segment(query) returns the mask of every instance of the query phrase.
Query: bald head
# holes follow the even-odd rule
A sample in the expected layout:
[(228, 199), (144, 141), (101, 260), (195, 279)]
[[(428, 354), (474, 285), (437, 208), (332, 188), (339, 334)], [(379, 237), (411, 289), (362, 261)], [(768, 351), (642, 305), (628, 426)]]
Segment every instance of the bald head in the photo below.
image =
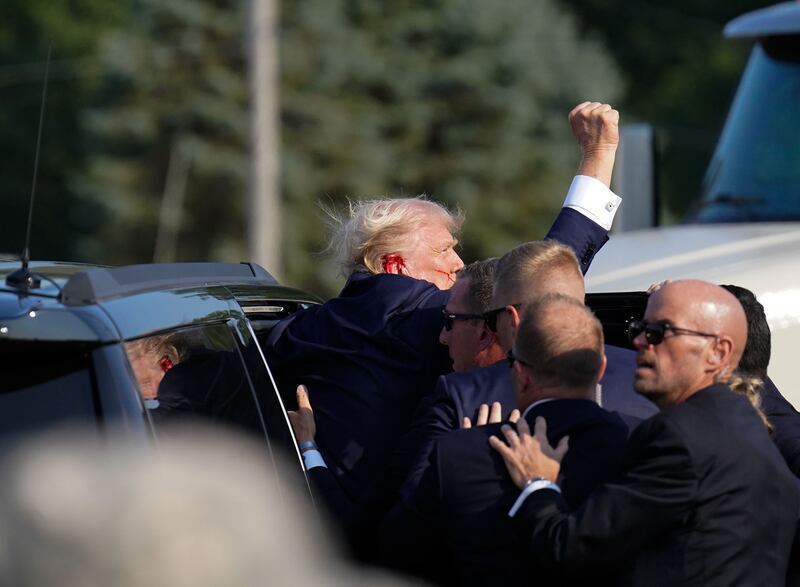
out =
[(744, 350), (747, 338), (747, 322), (743, 308), (734, 295), (718, 286), (698, 280), (682, 280), (667, 283), (650, 296), (644, 318), (645, 323), (662, 326), (664, 334), (663, 339), (655, 344), (650, 343), (644, 333), (638, 335), (633, 341), (638, 351), (634, 385), (635, 389), (662, 407), (682, 402), (698, 391), (717, 382), (727, 382), (735, 370)]
[(694, 325), (685, 327), (732, 338), (733, 347), (730, 357), (731, 371), (736, 368), (742, 355), (747, 339), (747, 319), (743, 308), (736, 297), (722, 287), (700, 280), (681, 280), (667, 283), (653, 295), (665, 296), (683, 305), (686, 319)]

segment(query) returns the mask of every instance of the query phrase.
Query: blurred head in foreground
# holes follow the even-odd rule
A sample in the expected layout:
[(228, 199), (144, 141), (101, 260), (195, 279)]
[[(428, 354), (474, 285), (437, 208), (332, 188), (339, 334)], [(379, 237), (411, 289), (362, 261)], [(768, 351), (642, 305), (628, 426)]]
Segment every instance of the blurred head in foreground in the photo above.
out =
[(398, 584), (354, 573), (337, 560), (325, 545), (330, 542), (308, 503), (294, 497), (300, 488), (279, 487), (265, 451), (235, 436), (188, 428), (160, 440), (159, 447), (125, 445), (72, 431), (48, 434), (8, 454), (2, 465), (2, 498), (0, 502), (0, 584), (18, 586), (58, 585), (62, 587), (139, 586), (209, 586)]

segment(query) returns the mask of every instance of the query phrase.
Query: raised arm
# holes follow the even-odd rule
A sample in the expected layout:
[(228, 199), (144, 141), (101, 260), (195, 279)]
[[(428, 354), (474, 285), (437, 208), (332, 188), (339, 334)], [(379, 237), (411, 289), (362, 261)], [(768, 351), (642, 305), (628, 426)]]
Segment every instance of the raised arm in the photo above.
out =
[(584, 274), (588, 269), (595, 254), (608, 240), (608, 233), (621, 200), (609, 189), (619, 138), (619, 113), (609, 105), (596, 102), (585, 102), (575, 107), (569, 114), (570, 127), (580, 147), (582, 156), (578, 172), (571, 185), (562, 209), (545, 238), (563, 243), (574, 250)]

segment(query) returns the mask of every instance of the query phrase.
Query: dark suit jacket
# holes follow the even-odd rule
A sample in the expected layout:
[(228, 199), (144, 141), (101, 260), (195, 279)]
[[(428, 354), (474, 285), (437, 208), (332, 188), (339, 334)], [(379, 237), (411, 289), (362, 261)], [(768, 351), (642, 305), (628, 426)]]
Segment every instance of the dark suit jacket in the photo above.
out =
[(790, 469), (796, 476), (800, 478), (800, 414), (794, 408), (781, 394), (771, 379), (767, 378), (764, 382), (761, 395), (762, 401), (762, 409), (774, 428), (772, 437)]
[(723, 385), (714, 385), (697, 393), (684, 402), (668, 408), (639, 426), (628, 443), (622, 475), (614, 482), (597, 488), (576, 512), (555, 491), (539, 490), (529, 497), (515, 519), (522, 536), (528, 536), (531, 555), (567, 568), (600, 568), (611, 563), (625, 563), (631, 571), (623, 584), (655, 586), (695, 585), (704, 587), (742, 585), (783, 585), (800, 502), (796, 482), (747, 399), (735, 394)]
[[(503, 407), (504, 420), (517, 405), (510, 370), (506, 361), (501, 361), (490, 366), (459, 373), (450, 373), (439, 378), (435, 391), (423, 400), (415, 416), (414, 422), (395, 456), (394, 466), (400, 468), (403, 461), (408, 472), (402, 492), (406, 493), (413, 490), (428, 464), (428, 459), (434, 443), (440, 436), (452, 430), (460, 428), (464, 415), (474, 421), (481, 404), (499, 401)], [(633, 390), (633, 375), (635, 364), (635, 352), (617, 347), (607, 346), (608, 367), (601, 382), (602, 390), (600, 401), (603, 408), (618, 413), (629, 428), (633, 429), (640, 422), (659, 411), (654, 404)]]
[[(536, 585), (542, 574), (533, 573), (521, 542), (515, 539), (507, 513), (519, 494), (509, 477), (502, 459), (488, 444), (489, 435), (500, 435), (500, 425), (490, 425), (467, 430), (455, 430), (439, 438), (431, 455), (430, 463), (417, 489), (395, 507), (386, 519), (381, 532), (382, 547), (395, 565), (405, 569), (410, 562), (426, 561), (429, 569), (410, 569), (432, 578), (459, 585)], [(553, 400), (535, 405), (526, 416), (531, 426), (538, 415), (546, 418), (551, 442), (555, 443), (565, 435), (570, 435), (570, 448), (564, 461), (559, 481), (567, 502), (577, 506), (597, 485), (613, 477), (619, 470), (627, 436), (627, 429), (622, 420), (588, 400)], [(426, 553), (434, 553), (430, 560), (426, 559)]]
[[(307, 385), (317, 421), (317, 441), (330, 470), (350, 499), (360, 499), (374, 480), (381, 477), (389, 454), (408, 426), (421, 396), (431, 391), (438, 376), (451, 370), (446, 348), (439, 344), (438, 337), (443, 324), (441, 312), (449, 294), (428, 282), (398, 275), (356, 273), (352, 275), (339, 296), (323, 304), (296, 313), (277, 324), (262, 343), (285, 404), (295, 406), (295, 388), (300, 382)], [(586, 270), (595, 253), (608, 238), (605, 230), (576, 211), (564, 208), (556, 219), (547, 237), (573, 247)]]

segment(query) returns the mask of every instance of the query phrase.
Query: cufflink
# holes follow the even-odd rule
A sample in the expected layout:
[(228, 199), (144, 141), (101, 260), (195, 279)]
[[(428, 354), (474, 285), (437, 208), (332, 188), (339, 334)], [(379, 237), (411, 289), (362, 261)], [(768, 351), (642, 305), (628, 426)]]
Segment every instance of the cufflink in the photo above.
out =
[(605, 204), (605, 209), (610, 212), (611, 211), (615, 208), (613, 207), (615, 207), (613, 202), (610, 201)]

